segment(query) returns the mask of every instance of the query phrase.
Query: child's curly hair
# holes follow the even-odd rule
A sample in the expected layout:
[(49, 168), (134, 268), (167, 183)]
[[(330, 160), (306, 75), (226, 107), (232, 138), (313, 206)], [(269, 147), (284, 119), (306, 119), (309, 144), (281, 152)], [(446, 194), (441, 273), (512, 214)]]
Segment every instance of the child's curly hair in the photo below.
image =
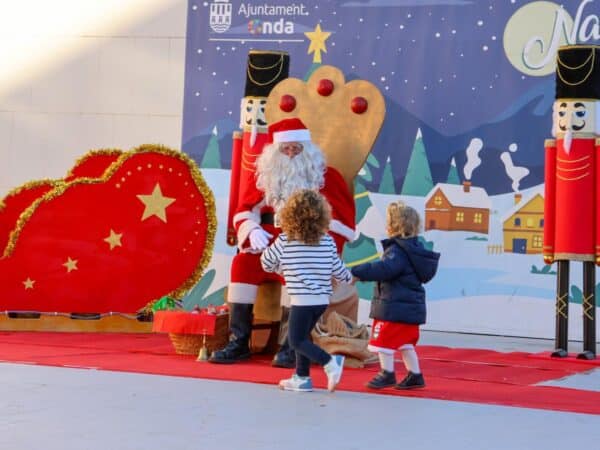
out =
[(387, 220), (386, 229), (389, 237), (399, 236), (404, 238), (417, 236), (420, 230), (421, 220), (417, 211), (413, 208), (404, 204), (402, 201), (397, 201), (389, 204), (387, 208)]
[(319, 193), (313, 190), (305, 189), (294, 192), (288, 199), (279, 213), (279, 220), (283, 231), (287, 236), (289, 240), (296, 240), (311, 245), (318, 245), (321, 239), (327, 232), (331, 218), (331, 209), (329, 204), (325, 198)]

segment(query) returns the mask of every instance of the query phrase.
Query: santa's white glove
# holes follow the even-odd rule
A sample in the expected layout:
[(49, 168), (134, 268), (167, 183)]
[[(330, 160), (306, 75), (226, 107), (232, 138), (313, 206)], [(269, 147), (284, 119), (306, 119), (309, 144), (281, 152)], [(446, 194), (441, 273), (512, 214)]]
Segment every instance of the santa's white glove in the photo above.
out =
[(270, 238), (273, 236), (267, 232), (262, 228), (255, 228), (250, 232), (249, 237), (250, 245), (253, 250), (264, 250), (268, 245)]

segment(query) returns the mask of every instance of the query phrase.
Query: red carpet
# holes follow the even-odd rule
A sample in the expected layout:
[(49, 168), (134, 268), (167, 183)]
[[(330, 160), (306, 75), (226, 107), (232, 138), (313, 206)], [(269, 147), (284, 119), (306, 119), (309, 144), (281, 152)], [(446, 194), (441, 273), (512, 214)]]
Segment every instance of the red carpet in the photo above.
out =
[[(535, 386), (539, 382), (556, 379), (590, 370), (592, 366), (576, 360), (556, 360), (520, 352), (502, 353), (488, 350), (460, 349), (419, 345), (418, 350), (427, 384), (426, 389), (408, 392), (389, 389), (374, 392), (362, 386), (379, 370), (377, 364), (364, 369), (346, 369), (339, 390), (366, 392), (378, 395), (395, 395), (522, 407), (593, 414), (600, 414), (600, 392), (596, 392), (557, 387)], [(271, 368), (269, 358), (257, 356), (251, 361), (233, 365), (217, 365), (196, 361), (193, 356), (176, 355), (167, 335), (151, 334), (2, 332), (0, 336), (0, 361), (57, 366), (92, 368), (107, 370), (270, 384), (276, 384), (278, 380), (291, 374), (290, 370)], [(323, 389), (326, 383), (322, 370), (314, 366), (312, 374), (316, 387)], [(400, 362), (397, 373), (402, 376), (404, 370)]]
[[(577, 359), (577, 353), (568, 353), (570, 354), (561, 361), (567, 362), (583, 364), (600, 367), (600, 359), (587, 360), (583, 359)], [(555, 360), (551, 355), (552, 352), (542, 352), (540, 353), (531, 354), (530, 357), (538, 359)]]

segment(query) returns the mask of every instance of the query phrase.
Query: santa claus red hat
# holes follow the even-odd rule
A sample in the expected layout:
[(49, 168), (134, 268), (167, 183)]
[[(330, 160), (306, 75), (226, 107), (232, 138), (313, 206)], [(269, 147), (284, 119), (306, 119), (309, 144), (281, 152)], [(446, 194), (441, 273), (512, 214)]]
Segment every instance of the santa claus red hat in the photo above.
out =
[(309, 141), (311, 140), (310, 132), (304, 124), (299, 118), (288, 118), (269, 125), (268, 130), (270, 142), (275, 143)]

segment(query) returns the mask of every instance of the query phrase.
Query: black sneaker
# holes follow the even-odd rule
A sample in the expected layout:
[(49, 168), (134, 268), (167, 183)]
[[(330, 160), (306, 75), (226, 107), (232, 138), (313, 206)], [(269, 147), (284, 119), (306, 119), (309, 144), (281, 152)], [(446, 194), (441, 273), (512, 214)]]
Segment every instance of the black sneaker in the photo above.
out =
[(399, 383), (395, 387), (396, 389), (403, 390), (421, 388), (425, 387), (425, 383), (423, 375), (420, 373), (416, 374), (409, 371), (406, 377)]
[(251, 357), (251, 353), (247, 343), (241, 342), (238, 340), (232, 340), (222, 349), (212, 353), (208, 361), (212, 363), (223, 364), (233, 364), (237, 362), (249, 359)]
[(290, 349), (285, 349), (287, 350), (282, 349), (275, 355), (273, 359), (271, 364), (273, 367), (286, 368), (296, 368), (296, 356), (294, 351)]
[(393, 386), (396, 384), (396, 380), (395, 373), (387, 371), (382, 369), (375, 377), (366, 384), (367, 387), (373, 389), (381, 389), (387, 387)]

